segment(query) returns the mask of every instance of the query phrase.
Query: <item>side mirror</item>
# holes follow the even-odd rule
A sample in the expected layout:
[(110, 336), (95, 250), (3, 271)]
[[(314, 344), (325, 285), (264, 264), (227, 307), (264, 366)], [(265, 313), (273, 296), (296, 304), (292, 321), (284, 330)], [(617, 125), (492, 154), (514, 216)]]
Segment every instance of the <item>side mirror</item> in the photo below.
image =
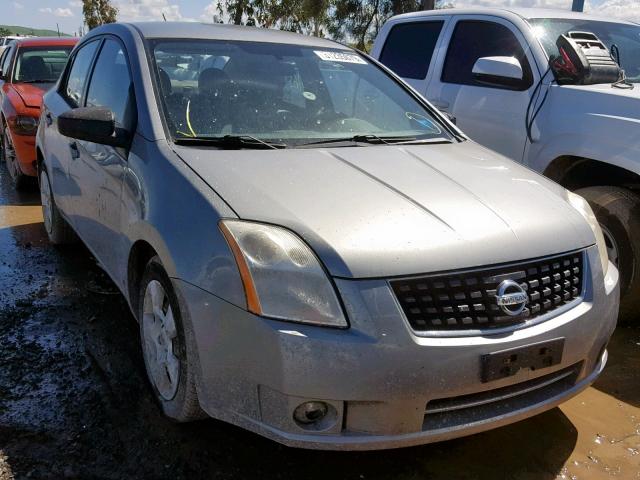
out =
[(117, 128), (114, 115), (112, 111), (106, 108), (96, 107), (84, 107), (67, 111), (58, 117), (58, 128), (61, 134), (68, 137), (89, 142), (117, 147), (128, 147), (130, 140), (130, 134), (123, 129)]
[(521, 86), (523, 81), (524, 75), (522, 67), (518, 59), (511, 57), (496, 56), (494, 57), (484, 57), (477, 60), (472, 70), (474, 78), (479, 82), (489, 85), (513, 88), (517, 88)]

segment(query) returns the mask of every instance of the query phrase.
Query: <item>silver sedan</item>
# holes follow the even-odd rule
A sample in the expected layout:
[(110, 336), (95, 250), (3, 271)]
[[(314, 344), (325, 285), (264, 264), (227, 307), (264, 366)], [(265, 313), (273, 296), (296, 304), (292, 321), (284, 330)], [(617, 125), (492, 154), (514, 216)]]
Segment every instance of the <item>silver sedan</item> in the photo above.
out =
[(37, 139), (39, 175), (46, 229), (53, 244), (83, 240), (122, 292), (137, 320), (150, 384), (166, 416), (183, 422), (211, 415), (292, 446), (329, 449), (378, 449), (420, 444), (469, 434), (528, 417), (557, 405), (592, 383), (606, 365), (606, 346), (615, 324), (618, 306), (618, 272), (608, 261), (603, 236), (586, 201), (535, 173), (475, 144), (399, 79), (366, 55), (330, 41), (282, 32), (204, 24), (112, 24), (92, 30), (75, 49), (57, 86), (45, 96)]

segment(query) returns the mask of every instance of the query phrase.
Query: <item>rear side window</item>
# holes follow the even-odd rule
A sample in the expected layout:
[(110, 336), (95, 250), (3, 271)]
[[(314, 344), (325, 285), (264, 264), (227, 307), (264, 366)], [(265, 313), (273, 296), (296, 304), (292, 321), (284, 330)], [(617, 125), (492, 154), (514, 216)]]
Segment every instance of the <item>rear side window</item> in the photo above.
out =
[(431, 22), (421, 22), (398, 24), (391, 29), (381, 54), (380, 61), (401, 77), (415, 79), (422, 79), (426, 77), (437, 42), (444, 23), (443, 21), (433, 21)]
[(3, 53), (2, 69), (3, 75), (5, 75), (8, 79), (9, 69), (11, 64), (11, 60), (13, 55), (14, 47), (10, 47), (4, 52)]
[(91, 107), (107, 107), (114, 113), (116, 123), (125, 127), (130, 127), (133, 116), (131, 78), (126, 57), (123, 49), (119, 42), (107, 38), (98, 56), (87, 93), (86, 106)]
[[(505, 56), (517, 58), (521, 63), (524, 75), (524, 80), (520, 85), (508, 88), (520, 90), (525, 90), (531, 86), (533, 80), (531, 69), (522, 46), (516, 37), (507, 27), (493, 22), (481, 21), (459, 21), (451, 39), (442, 74), (442, 82), (449, 83), (487, 87), (487, 85), (476, 81), (472, 73), (473, 67), (479, 58), (495, 56)], [(508, 87), (489, 87), (493, 88), (506, 88)]]
[(8, 49), (5, 49), (0, 56), (0, 70), (2, 70), (2, 66), (6, 57), (8, 53)]
[(85, 86), (88, 78), (89, 72), (94, 56), (96, 50), (100, 42), (94, 41), (80, 48), (74, 57), (72, 65), (66, 80), (66, 84), (64, 88), (64, 95), (73, 107), (79, 107), (81, 102)]

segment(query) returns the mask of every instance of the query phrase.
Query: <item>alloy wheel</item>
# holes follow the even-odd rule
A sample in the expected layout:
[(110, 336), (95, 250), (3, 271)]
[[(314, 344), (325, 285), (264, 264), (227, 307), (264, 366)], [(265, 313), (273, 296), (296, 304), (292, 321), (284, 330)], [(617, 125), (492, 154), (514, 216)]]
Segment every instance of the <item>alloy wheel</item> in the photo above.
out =
[(143, 308), (142, 330), (145, 360), (150, 378), (162, 398), (168, 401), (173, 399), (177, 391), (179, 383), (180, 361), (175, 352), (174, 345), (178, 341), (176, 326), (168, 295), (160, 282), (152, 279), (146, 287)]

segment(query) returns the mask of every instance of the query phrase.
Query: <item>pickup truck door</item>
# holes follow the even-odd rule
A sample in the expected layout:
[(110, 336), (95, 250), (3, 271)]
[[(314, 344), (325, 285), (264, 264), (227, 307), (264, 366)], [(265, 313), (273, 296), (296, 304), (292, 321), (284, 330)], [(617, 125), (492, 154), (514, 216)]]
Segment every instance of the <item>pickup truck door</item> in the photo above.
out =
[[(443, 42), (445, 46), (438, 54), (427, 90), (427, 98), (436, 107), (454, 116), (459, 127), (475, 141), (516, 161), (522, 161), (526, 140), (525, 115), (531, 96), (540, 77), (540, 73), (525, 38), (515, 25), (505, 19), (483, 15), (460, 15), (454, 17), (447, 27)], [(492, 56), (516, 57), (520, 62), (524, 75), (523, 81), (516, 86), (508, 87), (491, 86), (478, 82), (471, 73), (477, 59)]]
[(432, 76), (438, 52), (443, 46), (443, 36), (451, 17), (450, 15), (439, 15), (432, 17), (419, 17), (414, 20), (398, 22), (393, 19), (385, 25), (377, 38), (372, 51), (372, 55), (393, 71), (422, 95), (426, 92), (427, 85)]
[[(82, 140), (69, 139), (72, 158), (69, 168), (69, 176), (79, 188), (79, 196), (71, 206), (75, 229), (113, 279), (123, 279), (122, 273), (118, 269), (124, 255), (123, 248), (124, 242), (121, 223), (122, 211), (121, 205), (124, 176), (127, 166), (128, 151), (122, 148), (118, 148)], [(132, 81), (127, 57), (123, 45), (113, 37), (106, 37), (99, 51), (88, 84), (85, 103), (86, 107), (107, 107), (114, 113), (117, 128), (123, 128), (134, 132), (136, 116)]]

